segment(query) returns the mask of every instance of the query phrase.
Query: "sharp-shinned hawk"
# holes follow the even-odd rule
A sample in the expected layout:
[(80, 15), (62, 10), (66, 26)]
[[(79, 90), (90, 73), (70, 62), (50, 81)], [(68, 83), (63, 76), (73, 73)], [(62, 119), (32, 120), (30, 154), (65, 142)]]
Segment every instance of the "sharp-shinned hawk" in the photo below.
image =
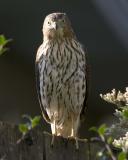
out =
[(37, 85), (38, 95), (44, 119), (51, 124), (52, 135), (61, 136), (66, 138), (71, 137), (77, 138), (78, 134), (78, 130), (80, 122), (80, 118), (83, 113), (85, 109), (87, 98), (87, 86), (88, 88), (87, 79), (87, 75), (86, 54), (82, 46), (77, 39), (75, 34), (71, 26), (71, 24), (66, 14), (64, 13), (54, 13), (47, 15), (44, 21), (43, 28), (43, 42), (40, 46), (37, 52), (36, 59), (36, 71)]

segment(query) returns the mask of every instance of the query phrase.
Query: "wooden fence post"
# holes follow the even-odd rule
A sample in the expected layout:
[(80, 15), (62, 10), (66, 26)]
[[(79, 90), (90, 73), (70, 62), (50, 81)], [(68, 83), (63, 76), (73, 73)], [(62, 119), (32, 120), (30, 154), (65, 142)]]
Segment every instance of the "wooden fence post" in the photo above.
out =
[(0, 160), (95, 160), (94, 156), (91, 154), (91, 150), (89, 146), (93, 149), (95, 145), (91, 144), (91, 145), (87, 142), (83, 142), (79, 141), (79, 150), (76, 150), (75, 145), (75, 141), (73, 140), (68, 140), (61, 137), (55, 137), (54, 145), (55, 146), (51, 147), (51, 138), (52, 138), (50, 134), (44, 133), (41, 127), (37, 127), (32, 130), (22, 139), (21, 138), (22, 135), (19, 133), (18, 128), (16, 125), (9, 124), (4, 122), (0, 122)]

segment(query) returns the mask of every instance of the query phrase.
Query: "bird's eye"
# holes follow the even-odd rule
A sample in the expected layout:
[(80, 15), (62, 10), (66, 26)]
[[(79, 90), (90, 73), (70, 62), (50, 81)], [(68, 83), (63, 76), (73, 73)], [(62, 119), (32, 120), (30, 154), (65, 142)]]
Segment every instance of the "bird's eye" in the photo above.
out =
[(48, 25), (50, 25), (51, 24), (48, 20)]

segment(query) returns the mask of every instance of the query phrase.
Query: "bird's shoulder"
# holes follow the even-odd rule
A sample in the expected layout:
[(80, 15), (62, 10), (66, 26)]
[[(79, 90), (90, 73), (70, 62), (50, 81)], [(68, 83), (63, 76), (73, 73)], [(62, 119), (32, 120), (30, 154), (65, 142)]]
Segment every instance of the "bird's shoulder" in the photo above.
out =
[(40, 59), (40, 58), (42, 55), (44, 51), (44, 47), (43, 43), (38, 47), (36, 55), (36, 63), (38, 63)]

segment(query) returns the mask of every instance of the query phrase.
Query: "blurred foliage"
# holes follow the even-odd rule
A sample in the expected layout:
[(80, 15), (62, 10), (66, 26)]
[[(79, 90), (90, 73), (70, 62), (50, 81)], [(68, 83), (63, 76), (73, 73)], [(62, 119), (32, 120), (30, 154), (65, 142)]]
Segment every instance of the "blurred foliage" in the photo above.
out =
[[(100, 94), (101, 98), (107, 102), (111, 103), (117, 106), (117, 108), (115, 108), (115, 112), (114, 115), (118, 118), (118, 122), (116, 122), (110, 126), (108, 127), (104, 124), (103, 124), (97, 128), (98, 127), (91, 127), (90, 129), (91, 131), (95, 131), (98, 135), (99, 136), (91, 139), (94, 140), (94, 139), (100, 141), (104, 144), (104, 148), (101, 149), (97, 154), (97, 158), (100, 160), (106, 160), (110, 159), (115, 160), (128, 160), (128, 87), (126, 87), (126, 91), (123, 93), (119, 91), (117, 92), (114, 88), (110, 93), (104, 94), (105, 95)], [(116, 156), (113, 151), (113, 147), (115, 147), (117, 151), (118, 149), (118, 153)], [(119, 139), (116, 139), (117, 138)]]
[[(90, 129), (91, 131), (95, 131), (99, 136), (99, 138), (95, 138), (95, 141), (96, 140), (101, 141), (104, 145), (104, 147), (100, 150), (98, 151), (96, 157), (97, 155), (97, 159), (102, 160), (107, 160), (111, 158), (112, 160), (116, 160), (116, 157), (115, 157), (113, 152), (111, 148), (111, 145), (113, 141), (113, 138), (109, 136), (110, 137), (106, 137), (105, 134), (108, 128), (107, 128), (106, 124), (102, 124), (102, 125), (97, 128), (98, 127), (91, 127)], [(92, 142), (94, 140), (94, 138), (92, 138)]]
[(24, 135), (30, 130), (37, 126), (38, 125), (39, 125), (41, 118), (41, 116), (36, 116), (32, 118), (31, 116), (27, 115), (23, 115), (22, 117), (27, 120), (25, 121), (27, 122), (19, 124), (19, 131)]
[(0, 35), (0, 55), (1, 55), (7, 51), (9, 49), (5, 46), (11, 41), (13, 40), (9, 39), (6, 39), (4, 35)]

